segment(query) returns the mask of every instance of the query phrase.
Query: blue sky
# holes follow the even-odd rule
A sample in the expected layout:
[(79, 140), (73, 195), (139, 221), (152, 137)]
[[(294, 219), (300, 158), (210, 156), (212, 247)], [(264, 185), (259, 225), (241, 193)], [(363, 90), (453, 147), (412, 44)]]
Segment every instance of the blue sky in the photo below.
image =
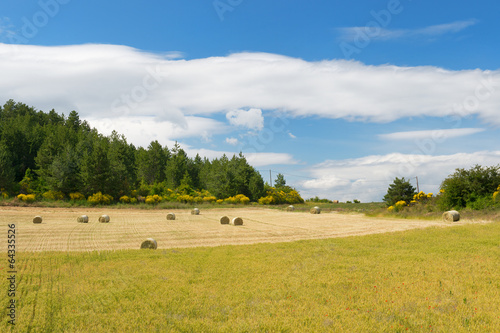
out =
[(267, 180), (271, 168), (274, 179), (278, 171), (306, 197), (316, 196), (342, 200), (380, 201), (393, 177), (419, 178), (420, 190), (436, 192), (441, 181), (458, 167), (467, 168), (475, 164), (496, 165), (500, 163), (499, 137), (500, 113), (499, 31), (498, 14), (500, 6), (495, 0), (458, 3), (454, 1), (297, 1), (227, 0), (205, 1), (108, 1), (43, 0), (39, 1), (3, 1), (0, 5), (0, 103), (12, 98), (45, 111), (52, 109), (67, 114), (73, 109), (106, 135), (115, 129), (136, 145), (147, 146), (152, 139), (170, 147), (177, 139), (190, 155), (199, 153), (210, 158), (242, 151)]

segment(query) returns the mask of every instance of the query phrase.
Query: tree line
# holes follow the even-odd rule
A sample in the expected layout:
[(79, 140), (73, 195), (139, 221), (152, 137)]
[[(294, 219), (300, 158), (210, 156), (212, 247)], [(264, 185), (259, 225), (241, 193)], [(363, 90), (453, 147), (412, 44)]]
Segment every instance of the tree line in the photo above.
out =
[(494, 166), (487, 166), (475, 165), (469, 169), (461, 168), (457, 168), (454, 173), (446, 177), (441, 183), (439, 193), (435, 194), (431, 193), (417, 192), (408, 179), (402, 178), (395, 178), (392, 184), (390, 184), (387, 193), (383, 199), (387, 206), (398, 209), (398, 202), (400, 207), (406, 206), (423, 202), (436, 205), (441, 210), (469, 208), (475, 210), (487, 209), (500, 207), (500, 165)]
[(43, 193), (49, 191), (60, 192), (67, 196), (71, 193), (79, 192), (86, 196), (99, 192), (108, 194), (116, 198), (137, 191), (143, 195), (160, 194), (168, 189), (177, 189), (189, 194), (190, 191), (203, 190), (220, 199), (242, 194), (255, 201), (266, 194), (265, 184), (259, 172), (249, 165), (242, 153), (230, 157), (224, 156), (210, 160), (198, 155), (191, 159), (177, 143), (172, 147), (163, 146), (157, 141), (151, 142), (147, 148), (137, 147), (127, 141), (125, 137), (114, 131), (108, 136), (101, 134), (80, 118), (76, 111), (71, 111), (67, 117), (52, 110), (48, 112), (38, 111), (25, 104), (9, 100), (0, 109), (0, 190), (5, 193)]

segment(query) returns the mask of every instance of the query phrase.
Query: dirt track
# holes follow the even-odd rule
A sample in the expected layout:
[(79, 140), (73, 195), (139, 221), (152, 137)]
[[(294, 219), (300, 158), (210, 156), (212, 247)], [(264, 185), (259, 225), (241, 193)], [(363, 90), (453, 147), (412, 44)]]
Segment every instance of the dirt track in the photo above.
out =
[[(16, 223), (16, 251), (84, 251), (130, 249), (138, 249), (142, 241), (150, 237), (157, 240), (158, 248), (209, 246), (236, 244), (247, 244), (265, 242), (282, 242), (306, 239), (317, 239), (381, 233), (433, 226), (451, 226), (451, 223), (436, 221), (370, 218), (360, 214), (323, 213), (318, 215), (299, 212), (286, 212), (272, 209), (256, 208), (202, 210), (200, 216), (191, 215), (189, 210), (172, 210), (176, 215), (176, 221), (166, 221), (167, 210), (108, 209), (82, 208), (38, 208), (0, 207), (0, 224), (5, 236), (8, 224)], [(243, 217), (244, 226), (220, 225), (219, 218), (224, 215), (231, 218), (236, 216)], [(111, 217), (110, 223), (98, 223), (98, 217), (105, 213)], [(77, 223), (77, 217), (84, 214), (89, 216), (89, 223)], [(33, 217), (40, 214), (43, 218), (43, 224), (33, 224)], [(453, 224), (453, 225), (462, 224), (468, 221)]]

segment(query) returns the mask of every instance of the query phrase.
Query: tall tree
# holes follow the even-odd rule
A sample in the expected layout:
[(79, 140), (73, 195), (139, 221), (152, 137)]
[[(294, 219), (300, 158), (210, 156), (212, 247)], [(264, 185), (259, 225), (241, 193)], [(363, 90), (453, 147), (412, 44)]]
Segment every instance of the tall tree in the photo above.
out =
[(137, 158), (138, 178), (144, 180), (148, 184), (152, 184), (162, 182), (165, 180), (165, 167), (169, 158), (168, 149), (162, 147), (160, 143), (155, 140), (150, 143), (147, 150), (141, 149), (138, 151)]
[(392, 184), (390, 184), (386, 195), (384, 196), (383, 201), (389, 206), (393, 205), (399, 201), (404, 201), (408, 204), (413, 198), (416, 193), (416, 189), (411, 185), (410, 181), (405, 179), (404, 177), (400, 179), (396, 177)]
[(286, 186), (286, 181), (284, 175), (280, 173), (278, 173), (276, 178), (275, 181), (275, 188), (280, 189), (278, 188), (282, 188)]
[(177, 188), (180, 184), (183, 177), (186, 171), (188, 171), (188, 159), (187, 155), (177, 142), (172, 149), (171, 157), (168, 162), (166, 166), (165, 171), (167, 183), (170, 188)]
[(3, 189), (9, 192), (14, 190), (15, 183), (14, 181), (15, 173), (14, 169), (12, 165), (12, 158), (11, 154), (9, 150), (3, 142), (0, 142), (0, 190)]
[(109, 143), (107, 139), (97, 135), (94, 140), (92, 150), (89, 152), (84, 152), (82, 159), (80, 175), (81, 177), (85, 194), (89, 195), (100, 191), (104, 193), (108, 194), (113, 186), (111, 184), (113, 178), (110, 169), (110, 162), (108, 158), (108, 151)]

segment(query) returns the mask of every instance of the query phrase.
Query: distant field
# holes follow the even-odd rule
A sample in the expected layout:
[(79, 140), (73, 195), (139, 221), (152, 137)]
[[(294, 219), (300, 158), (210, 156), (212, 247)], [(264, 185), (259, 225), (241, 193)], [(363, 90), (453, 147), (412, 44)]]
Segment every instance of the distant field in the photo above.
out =
[[(281, 242), (310, 239), (316, 239), (380, 233), (435, 226), (452, 226), (439, 220), (420, 220), (379, 218), (367, 217), (361, 214), (342, 214), (328, 211), (318, 215), (313, 215), (306, 212), (287, 212), (275, 209), (258, 208), (212, 209), (202, 210), (200, 215), (191, 215), (189, 210), (150, 210), (128, 209), (5, 207), (0, 207), (0, 222), (3, 229), (10, 223), (15, 223), (17, 230), (17, 251), (81, 251), (137, 249), (144, 239), (151, 237), (157, 240), (159, 248), (179, 248), (188, 247), (248, 244), (267, 242)], [(240, 216), (244, 221), (244, 226), (221, 225), (218, 220), (224, 215), (231, 217)], [(111, 223), (98, 223), (98, 217), (104, 213), (111, 217)], [(89, 223), (77, 223), (77, 217), (83, 214), (89, 215)], [(32, 224), (34, 215), (42, 215), (43, 224)], [(173, 211), (176, 215), (176, 220), (172, 221), (165, 220), (167, 213)], [(459, 225), (473, 221), (462, 221), (452, 225)]]

